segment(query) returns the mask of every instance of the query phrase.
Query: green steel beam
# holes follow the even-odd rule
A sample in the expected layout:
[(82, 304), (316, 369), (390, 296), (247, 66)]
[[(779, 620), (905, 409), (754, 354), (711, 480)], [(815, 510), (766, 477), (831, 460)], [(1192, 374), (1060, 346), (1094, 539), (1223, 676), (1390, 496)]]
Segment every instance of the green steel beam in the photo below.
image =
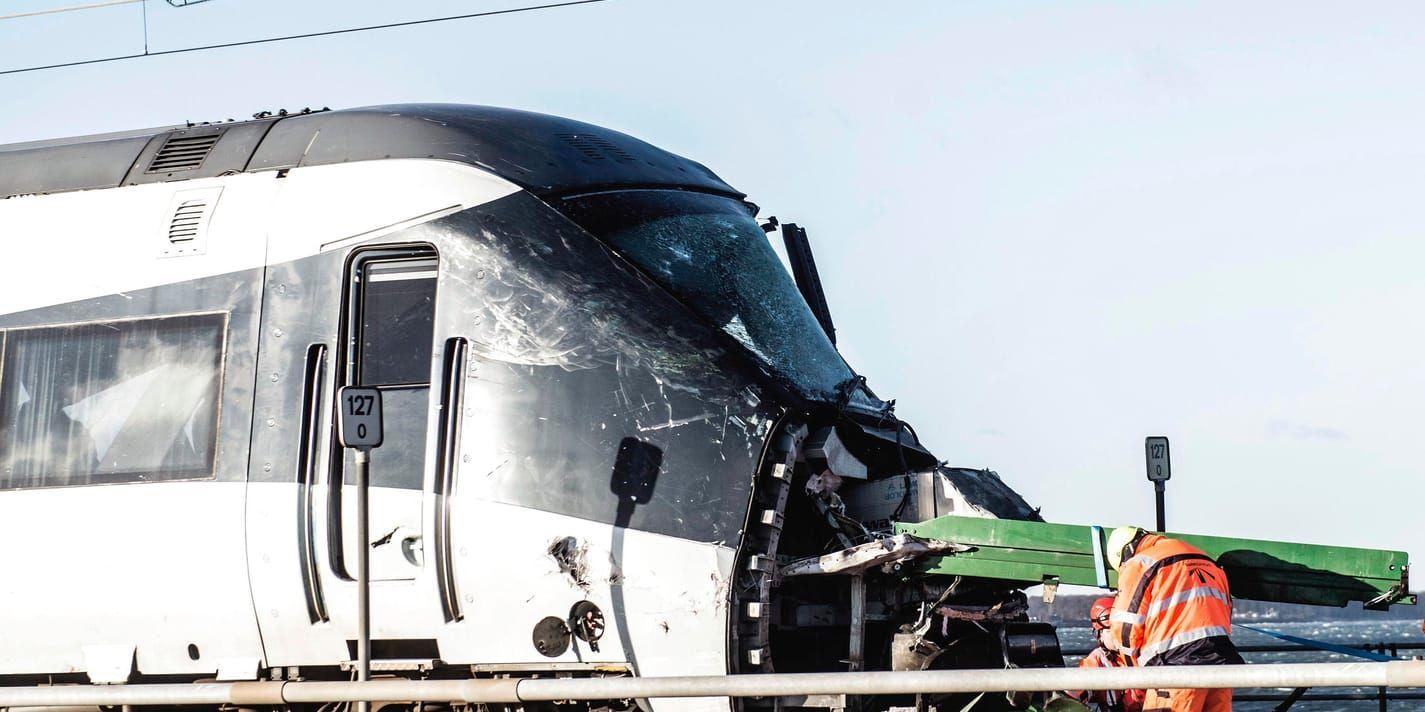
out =
[[(1197, 547), (1216, 559), (1227, 573), (1234, 597), (1251, 600), (1343, 607), (1352, 601), (1375, 602), (1375, 607), (1415, 603), (1415, 597), (1408, 594), (1408, 556), (1402, 552), (1187, 534), (1167, 533)], [(1116, 587), (1117, 575), (1110, 568), (1095, 566), (1094, 537), (1102, 548), (1111, 529), (1037, 522), (946, 516), (919, 523), (899, 523), (896, 530), (974, 547), (973, 551), (926, 559), (919, 569), (925, 574), (979, 577), (1027, 585), (1049, 580), (1078, 585)]]

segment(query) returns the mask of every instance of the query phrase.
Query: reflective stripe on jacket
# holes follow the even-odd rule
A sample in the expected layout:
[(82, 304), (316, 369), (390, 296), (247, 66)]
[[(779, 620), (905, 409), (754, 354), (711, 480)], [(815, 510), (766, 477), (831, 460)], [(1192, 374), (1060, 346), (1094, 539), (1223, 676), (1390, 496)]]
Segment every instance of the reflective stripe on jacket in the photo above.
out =
[(1141, 541), (1134, 556), (1123, 563), (1119, 576), (1119, 589), (1110, 619), (1111, 633), (1140, 665), (1150, 665), (1154, 659), (1172, 650), (1212, 637), (1229, 635), (1232, 606), (1227, 576), (1214, 561), (1200, 550), (1186, 543), (1151, 533)]

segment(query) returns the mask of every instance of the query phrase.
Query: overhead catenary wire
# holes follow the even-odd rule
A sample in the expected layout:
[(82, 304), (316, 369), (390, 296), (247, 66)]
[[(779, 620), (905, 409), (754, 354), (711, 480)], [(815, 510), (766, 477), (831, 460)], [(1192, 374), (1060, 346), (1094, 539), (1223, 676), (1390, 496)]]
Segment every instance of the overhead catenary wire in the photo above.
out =
[(103, 1), (63, 7), (29, 11), (4, 15), (0, 15), (0, 21), (14, 19), (96, 9), (117, 6), (142, 3), (146, 0), (103, 0)]
[[(567, 1), (421, 19), (270, 37), (164, 50), (144, 52), (5, 70), (0, 70), (0, 76), (145, 58), (298, 40), (462, 20), (498, 16), (606, 2), (608, 0), (567, 0)], [(116, 4), (143, 0), (110, 0)]]

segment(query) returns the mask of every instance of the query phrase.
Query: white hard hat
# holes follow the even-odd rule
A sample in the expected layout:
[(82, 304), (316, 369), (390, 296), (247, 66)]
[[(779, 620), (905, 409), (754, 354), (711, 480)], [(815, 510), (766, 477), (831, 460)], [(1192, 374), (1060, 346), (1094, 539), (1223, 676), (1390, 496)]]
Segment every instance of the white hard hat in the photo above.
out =
[(1144, 534), (1143, 530), (1134, 526), (1122, 526), (1113, 530), (1108, 537), (1105, 553), (1109, 564), (1115, 571), (1119, 570), (1125, 558), (1131, 558), (1132, 554), (1131, 548), (1140, 536)]

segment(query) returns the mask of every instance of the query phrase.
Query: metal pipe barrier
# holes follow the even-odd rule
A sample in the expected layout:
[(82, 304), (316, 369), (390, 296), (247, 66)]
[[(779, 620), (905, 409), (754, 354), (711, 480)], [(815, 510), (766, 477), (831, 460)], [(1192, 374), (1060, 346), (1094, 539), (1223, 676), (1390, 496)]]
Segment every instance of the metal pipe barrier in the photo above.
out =
[[(1425, 700), (1425, 694), (1419, 693), (1392, 693), (1383, 695), (1377, 692), (1368, 693), (1339, 693), (1305, 694), (1295, 698), (1296, 702), (1351, 701), (1378, 701), (1383, 699), (1387, 701), (1414, 701)], [(1289, 695), (1239, 694), (1234, 694), (1232, 702), (1279, 702), (1287, 699)]]
[(64, 685), (33, 687), (0, 687), (0, 707), (160, 705), (271, 705), (302, 702), (405, 701), (504, 703), (540, 701), (691, 697), (772, 697), (815, 694), (847, 694), (860, 695), (1013, 691), (1027, 692), (1075, 689), (1374, 687), (1425, 687), (1425, 660), (1378, 663), (1331, 663), (1079, 669), (1075, 668), (768, 674), (670, 677), (552, 678), (440, 680), (391, 679), (361, 682), (258, 682), (128, 685)]
[[(1236, 650), (1240, 653), (1332, 653), (1313, 647), (1291, 643), (1286, 644), (1236, 645)], [(1425, 651), (1425, 643), (1389, 642), (1348, 645), (1347, 647), (1364, 651), (1398, 656), (1401, 651)], [(1066, 657), (1082, 657), (1091, 653), (1095, 648), (1083, 648), (1065, 649), (1060, 652)]]

